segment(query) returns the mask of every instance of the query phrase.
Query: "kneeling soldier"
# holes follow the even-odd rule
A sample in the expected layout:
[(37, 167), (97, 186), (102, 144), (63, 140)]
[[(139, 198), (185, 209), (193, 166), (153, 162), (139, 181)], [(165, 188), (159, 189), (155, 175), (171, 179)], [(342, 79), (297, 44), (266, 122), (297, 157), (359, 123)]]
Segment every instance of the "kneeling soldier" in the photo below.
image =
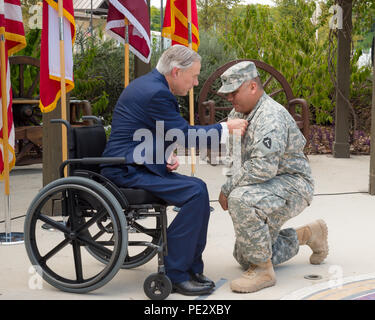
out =
[(289, 228), (281, 230), (282, 224), (302, 212), (312, 202), (314, 185), (308, 160), (303, 151), (306, 141), (295, 121), (286, 109), (265, 93), (254, 62), (241, 62), (229, 68), (221, 77), (222, 85), (218, 92), (225, 94), (234, 107), (228, 119), (246, 119), (249, 123), (247, 131), (240, 141), (240, 146), (230, 142), (227, 149), (232, 162), (232, 174), (222, 186), (219, 201), (224, 210), (229, 210), (233, 222), (236, 239), (234, 250), (234, 257), (246, 271), (241, 277), (231, 282), (231, 290), (237, 292), (252, 292), (275, 285), (276, 279), (273, 266), (289, 260), (298, 253), (299, 245), (309, 245), (313, 252), (309, 262), (313, 264), (319, 264), (328, 256), (327, 227), (323, 220), (319, 220), (298, 229)]

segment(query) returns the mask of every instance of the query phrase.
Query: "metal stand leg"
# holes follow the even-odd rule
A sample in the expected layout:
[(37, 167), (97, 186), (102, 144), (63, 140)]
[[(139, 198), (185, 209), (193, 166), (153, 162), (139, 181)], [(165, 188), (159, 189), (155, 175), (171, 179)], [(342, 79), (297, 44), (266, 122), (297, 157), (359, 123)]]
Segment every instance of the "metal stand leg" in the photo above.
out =
[(3, 245), (9, 245), (20, 244), (24, 243), (24, 234), (20, 232), (11, 232), (11, 225), (10, 204), (10, 195), (5, 195), (4, 207), (5, 217), (5, 231), (4, 233), (0, 233), (0, 244)]

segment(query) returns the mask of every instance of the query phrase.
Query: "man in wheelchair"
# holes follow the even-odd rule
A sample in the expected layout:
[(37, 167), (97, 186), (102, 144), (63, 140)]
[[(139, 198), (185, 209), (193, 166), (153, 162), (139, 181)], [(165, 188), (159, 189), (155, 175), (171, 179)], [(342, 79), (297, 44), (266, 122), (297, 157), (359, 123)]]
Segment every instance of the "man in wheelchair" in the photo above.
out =
[(210, 211), (207, 187), (203, 181), (195, 177), (184, 176), (175, 172), (179, 164), (176, 156), (172, 153), (174, 140), (167, 142), (166, 133), (175, 132), (175, 137), (184, 137), (179, 142), (185, 143), (191, 141), (190, 133), (200, 130), (200, 134), (194, 138), (195, 146), (200, 139), (207, 138), (207, 146), (213, 145), (213, 138), (201, 133), (215, 132), (218, 140), (229, 132), (239, 130), (243, 135), (247, 126), (247, 121), (240, 119), (231, 120), (226, 123), (203, 126), (191, 126), (180, 116), (178, 103), (174, 95), (185, 96), (193, 86), (197, 86), (201, 65), (201, 57), (194, 51), (184, 46), (176, 45), (166, 50), (162, 55), (155, 69), (148, 74), (134, 80), (123, 91), (114, 110), (111, 132), (103, 157), (125, 157), (127, 165), (103, 165), (101, 173), (119, 187), (141, 189), (151, 193), (168, 204), (180, 207), (180, 211), (167, 229), (168, 254), (165, 258), (166, 275), (170, 278), (174, 291), (186, 295), (200, 295), (212, 292), (215, 283), (203, 274), (204, 263), (201, 256), (205, 248)]

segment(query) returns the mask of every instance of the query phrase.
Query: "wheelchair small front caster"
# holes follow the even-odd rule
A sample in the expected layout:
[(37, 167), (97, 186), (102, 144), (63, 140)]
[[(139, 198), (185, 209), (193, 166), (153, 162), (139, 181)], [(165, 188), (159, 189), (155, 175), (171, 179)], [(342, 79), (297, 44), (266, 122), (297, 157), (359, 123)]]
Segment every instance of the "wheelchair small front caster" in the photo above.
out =
[(144, 291), (146, 295), (146, 296), (152, 300), (163, 300), (167, 298), (172, 291), (172, 285), (171, 281), (166, 275), (157, 273), (154, 273), (149, 276), (146, 279), (144, 283)]

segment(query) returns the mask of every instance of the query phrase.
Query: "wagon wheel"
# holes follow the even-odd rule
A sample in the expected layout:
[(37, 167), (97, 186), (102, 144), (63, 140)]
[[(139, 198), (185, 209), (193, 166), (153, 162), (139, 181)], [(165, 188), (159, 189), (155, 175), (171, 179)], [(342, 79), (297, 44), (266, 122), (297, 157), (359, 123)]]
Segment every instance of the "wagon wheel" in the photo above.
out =
[[(306, 138), (308, 137), (309, 124), (308, 107), (307, 102), (303, 99), (296, 99), (289, 84), (282, 74), (271, 66), (261, 61), (250, 59), (242, 59), (229, 62), (219, 68), (206, 80), (200, 92), (198, 103), (198, 107), (200, 124), (204, 125), (224, 121), (234, 106), (226, 100), (224, 95), (217, 92), (221, 85), (220, 77), (227, 69), (236, 64), (243, 61), (254, 61), (261, 78), (265, 92), (276, 101), (285, 106), (294, 118)], [(302, 106), (296, 111), (296, 104)]]
[(23, 165), (42, 162), (42, 114), (39, 108), (39, 81), (40, 63), (38, 59), (25, 56), (14, 56), (9, 58), (11, 69), (12, 79), (18, 79), (12, 83), (13, 97), (13, 103), (12, 105), (15, 128), (15, 139), (16, 165)]

